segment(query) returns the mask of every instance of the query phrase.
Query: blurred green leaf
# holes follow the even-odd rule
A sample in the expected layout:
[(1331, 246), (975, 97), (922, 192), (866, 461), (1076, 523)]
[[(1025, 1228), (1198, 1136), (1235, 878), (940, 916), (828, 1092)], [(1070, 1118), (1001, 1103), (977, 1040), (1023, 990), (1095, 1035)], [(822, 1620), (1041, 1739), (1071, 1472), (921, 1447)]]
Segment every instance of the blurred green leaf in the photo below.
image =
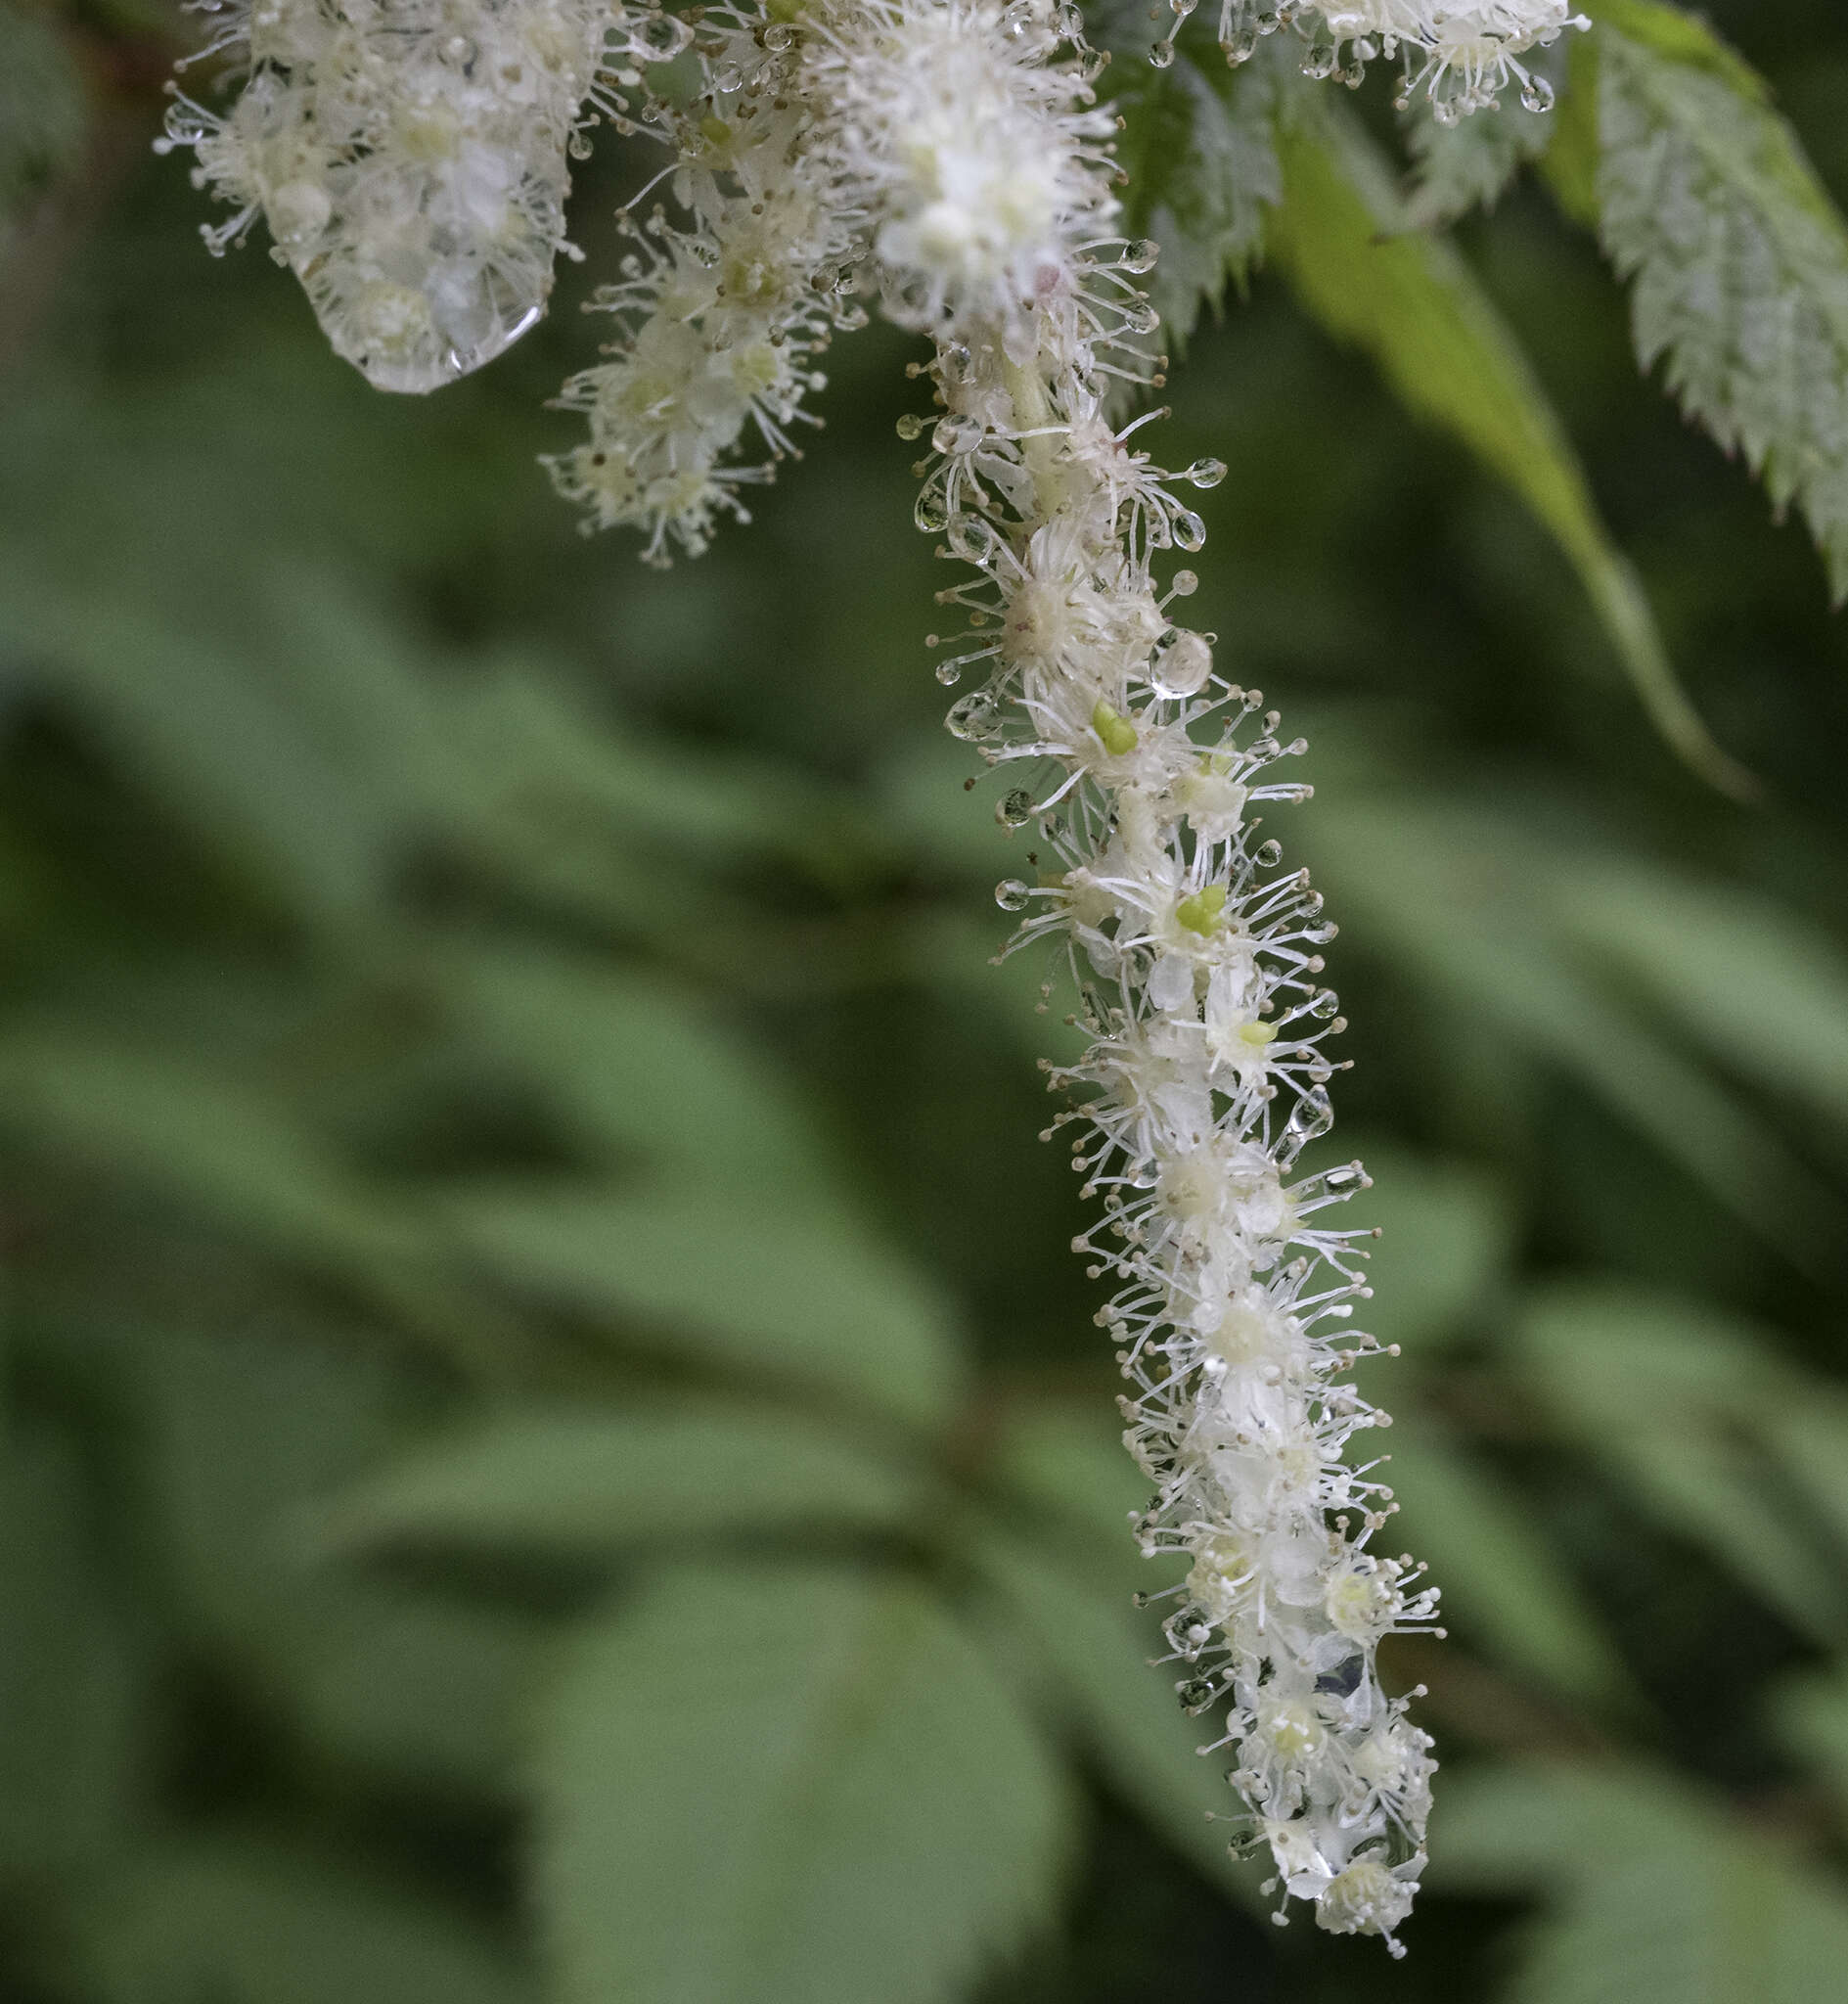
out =
[(1568, 933), (1594, 946), (1609, 963), (1646, 985), (1652, 1002), (1686, 1022), (1724, 1066), (1840, 1119), (1848, 1119), (1848, 957), (1818, 928), (1755, 894), (1612, 859), (1578, 859), (1557, 874), (1552, 899)]
[[(1465, 1333), (1470, 1312), (1483, 1308), (1505, 1283), (1512, 1259), (1514, 1222), (1508, 1195), (1488, 1176), (1463, 1164), (1433, 1161), (1371, 1136), (1340, 1131), (1340, 1146), (1355, 1149), (1365, 1161), (1374, 1185), (1352, 1202), (1346, 1223), (1378, 1228), (1381, 1237), (1370, 1247), (1367, 1280), (1374, 1294), (1362, 1312), (1365, 1326), (1386, 1344), (1402, 1344), (1412, 1364), (1439, 1354)], [(1391, 1373), (1388, 1383), (1404, 1383), (1409, 1374)]]
[(1779, 1421), (1823, 1391), (1777, 1358), (1755, 1332), (1698, 1303), (1677, 1301), (1615, 1286), (1561, 1286), (1536, 1298), (1520, 1315), (1516, 1335), (1518, 1364), (1535, 1397), (1597, 1454), (1624, 1476), (1654, 1514), (1673, 1529), (1704, 1545), (1803, 1631), (1828, 1644), (1848, 1639), (1848, 1579), (1778, 1465), (1773, 1448)]
[(1444, 1620), (1509, 1666), (1560, 1695), (1600, 1708), (1635, 1705), (1635, 1691), (1626, 1669), (1579, 1590), (1512, 1485), (1471, 1457), (1438, 1421), (1399, 1405), (1385, 1444), (1390, 1457), (1386, 1474), (1401, 1508), (1390, 1532), (1393, 1552), (1407, 1548), (1427, 1564), (1442, 1593)]
[(508, 1789), (520, 1740), (519, 1716), (544, 1628), (535, 1618), (507, 1606), (480, 1604), (348, 1576), (328, 1566), (311, 1533), (326, 1503), (391, 1453), (421, 1403), (394, 1367), (379, 1356), (266, 1332), (215, 1337), (142, 1329), (134, 1332), (129, 1364), (139, 1382), (145, 1438), (137, 1462), (139, 1518), (182, 1624), (207, 1644), (217, 1662), (335, 1759), (475, 1793)]
[(509, 1056), (543, 1089), (560, 1123), (608, 1158), (636, 1155), (696, 1170), (711, 1188), (798, 1190), (820, 1203), (837, 1188), (827, 1139), (809, 1105), (780, 1070), (734, 1032), (691, 989), (608, 959), (517, 947), (458, 944), (435, 957), (430, 976), (451, 1011), (483, 1030), (497, 1053)]
[(1645, 370), (1666, 357), (1668, 387), (1727, 451), (1742, 450), (1780, 513), (1794, 499), (1807, 515), (1840, 599), (1848, 587), (1848, 231), (1787, 123), (1771, 108), (1764, 88), (1711, 31), (1675, 10), (1629, 0), (1607, 14), (1600, 31), (1600, 223), (1602, 242), (1621, 275), (1633, 281), (1635, 341)]
[(1429, 1883), (1442, 1891), (1502, 1894), (1539, 1889), (1550, 1897), (1546, 1919), (1534, 1929), (1510, 1996), (1512, 2004), (1728, 2004), (1744, 1997), (1767, 2004), (1825, 2004), (1839, 1996), (1842, 1966), (1848, 1957), (1848, 1906), (1836, 1886), (1787, 1848), (1727, 1818), (1717, 1805), (1658, 1773), (1619, 1765), (1594, 1772), (1562, 1767), (1480, 1772), (1448, 1780), (1443, 1812), (1445, 1838)]
[(741, 1530), (896, 1527), (921, 1504), (917, 1473), (789, 1408), (650, 1401), (617, 1412), (577, 1407), (497, 1413), (449, 1437), (422, 1444), (341, 1498), (328, 1513), (324, 1532), (337, 1546), (355, 1549), (401, 1544), (469, 1545), (605, 1558), (624, 1548)]
[(93, 1869), (129, 1843), (148, 1784), (146, 1743), (154, 1717), (145, 1642), (99, 1561), (87, 1520), (95, 1506), (70, 1444), (48, 1427), (15, 1421), (0, 1443), (0, 1876), (30, 1885), (46, 1877)]
[(1526, 501), (1569, 560), (1646, 707), (1665, 738), (1690, 764), (1726, 792), (1748, 793), (1749, 778), (1716, 747), (1680, 688), (1640, 580), (1605, 530), (1575, 451), (1524, 355), (1465, 264), (1444, 241), (1406, 232), (1407, 216), (1369, 139), (1350, 117), (1330, 114), (1302, 121), (1282, 141), (1285, 196), (1271, 224), (1271, 250), (1308, 308), (1331, 333), (1368, 350), (1411, 411), (1455, 435)]
[(1774, 1691), (1771, 1704), (1772, 1721), (1785, 1747), (1808, 1768), (1817, 1773), (1835, 1798), (1838, 1815), (1848, 1823), (1848, 1666), (1838, 1662), (1826, 1671), (1790, 1678)]
[(419, 1236), (334, 1159), (282, 1102), (175, 1047), (135, 1048), (17, 1021), (0, 1042), (0, 1125), (22, 1143), (87, 1167), (293, 1257), (370, 1286), (419, 1251)]
[(306, 924), (346, 938), (377, 921), (394, 849), (405, 834), (404, 800), (392, 801), (322, 741), (290, 689), (208, 636), (168, 627), (155, 608), (116, 601), (106, 593), (63, 591), (17, 548), (0, 566), (7, 633), (86, 734), (128, 774), (154, 791), (166, 812), (203, 843), (214, 867)]
[(65, 41), (52, 23), (11, 4), (0, 5), (0, 251), (4, 251), (8, 227), (17, 211), (46, 183), (70, 170), (80, 159), (88, 129), (88, 109), (82, 77)]
[(538, 1886), (545, 1927), (564, 2004), (919, 2004), (950, 1997), (1047, 1920), (1075, 1818), (1056, 1762), (975, 1647), (929, 1593), (899, 1578), (841, 1571), (683, 1567), (586, 1636), (547, 1713), (539, 1770)]
[(390, 1888), (350, 1862), (339, 1868), (264, 1837), (174, 1839), (83, 1902), (76, 1960), (106, 2004), (524, 2004), (536, 1990), (504, 1948), (461, 1918)]
[(1471, 804), (1379, 797), (1320, 802), (1297, 837), (1354, 934), (1421, 986), (1443, 988), (1455, 1004), (1498, 1024), (1505, 1035), (1584, 1081), (1803, 1270), (1828, 1272), (1841, 1222), (1836, 1204), (1766, 1125), (1662, 1038), (1652, 1023), (1604, 993), (1559, 945), (1550, 919), (1557, 867), (1539, 832)]
[(863, 1234), (762, 1190), (746, 1200), (723, 1186), (659, 1183), (643, 1192), (571, 1184), (545, 1188), (518, 1185), (455, 1196), (441, 1211), (474, 1259), (508, 1284), (621, 1328), (626, 1336), (732, 1368), (828, 1385), (915, 1422), (941, 1418), (957, 1387), (956, 1342), (947, 1306), (926, 1279)]

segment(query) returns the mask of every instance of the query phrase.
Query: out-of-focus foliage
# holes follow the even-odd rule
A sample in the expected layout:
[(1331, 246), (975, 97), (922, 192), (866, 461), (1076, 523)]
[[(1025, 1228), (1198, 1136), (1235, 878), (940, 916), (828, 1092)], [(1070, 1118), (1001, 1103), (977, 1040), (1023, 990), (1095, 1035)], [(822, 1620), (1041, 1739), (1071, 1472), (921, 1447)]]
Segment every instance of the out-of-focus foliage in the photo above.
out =
[[(1590, 238), (1515, 169), (1545, 147), (1547, 180), (1638, 274), (1645, 350), (1667, 268), (1600, 145), (1724, 150), (1701, 92), (1791, 146), (1735, 59), (1670, 9), (1609, 6), (1551, 122), (1416, 135), (1408, 169), (1384, 99), (1307, 100), (1285, 63), (1115, 72), (1142, 226), (1170, 238), (1166, 302), (1183, 330), (1231, 274), (1251, 297), (1193, 329), (1168, 451), (1225, 457), (1200, 602), (1223, 653), (1311, 733), (1318, 800), (1276, 828), (1329, 895), (1352, 1057), (1331, 1150), (1369, 1160), (1380, 1365), (1405, 1538), (1445, 1585), (1452, 1639), (1399, 1655), (1445, 1748), (1432, 1877), (1407, 1960), (1262, 1922), (1255, 1871), (1227, 1853), (1229, 1795), (1171, 1698), (1125, 1522), (1143, 1499), (1115, 1437), (1112, 1359), (1067, 1244), (1080, 1216), (1032, 1065), (1070, 1036), (1024, 961), (994, 968), (993, 883), (1018, 865), (985, 779), (942, 733), (921, 638), (935, 578), (909, 522), (902, 341), (875, 330), (836, 350), (829, 437), (710, 558), (661, 578), (574, 532), (532, 463), (556, 439), (539, 399), (593, 342), (566, 311), (485, 375), (428, 404), (376, 398), (335, 361), (262, 257), (204, 258), (183, 173), (104, 148), (86, 197), (34, 223), (31, 256), (60, 268), (0, 378), (0, 1131), (7, 1268), (0, 1526), (0, 1986), (31, 2004), (885, 2004), (1498, 1997), (1533, 2004), (1837, 1996), (1848, 1922), (1848, 1401), (1838, 1337), (1848, 1263), (1847, 650), (1813, 552), (1637, 379), (1624, 300)], [(1848, 186), (1848, 33), (1824, 4), (1725, 11), (1838, 195)], [(1833, 533), (1791, 351), (1735, 329), (1708, 420)], [(0, 33), (85, 63), (97, 117), (151, 136), (159, 111), (125, 24), (6, 16)], [(1695, 711), (1764, 794), (1741, 809), (1676, 765), (1616, 669), (1623, 662), (1688, 752), (1715, 763)], [(1795, 194), (1764, 156), (1723, 191), (1737, 245)], [(594, 246), (631, 170), (607, 149), (586, 172), (575, 230)], [(1828, 302), (1823, 253), (1780, 266), (1785, 333)], [(1428, 226), (1494, 196), (1449, 244)]]

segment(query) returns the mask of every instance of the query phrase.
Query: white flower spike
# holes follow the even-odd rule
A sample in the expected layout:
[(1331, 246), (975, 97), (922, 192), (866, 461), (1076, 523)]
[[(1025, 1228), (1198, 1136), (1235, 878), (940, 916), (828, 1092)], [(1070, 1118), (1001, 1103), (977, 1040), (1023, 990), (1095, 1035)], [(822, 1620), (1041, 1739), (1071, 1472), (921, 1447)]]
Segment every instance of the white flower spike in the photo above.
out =
[[(937, 599), (967, 619), (939, 666), (954, 735), (1014, 779), (999, 813), (1036, 845), (996, 893), (1023, 944), (1056, 941), (1075, 978), (1089, 1050), (1048, 1081), (1075, 1102), (1053, 1119), (1102, 1214), (1076, 1246), (1118, 1290), (1102, 1314), (1126, 1380), (1124, 1439), (1152, 1486), (1134, 1528), (1146, 1554), (1179, 1562), (1163, 1627), (1183, 1708), (1216, 1719), (1207, 1746), (1247, 1806), (1242, 1845), (1269, 1845), (1281, 1922), (1296, 1898), (1331, 1933), (1379, 1935), (1396, 1956), (1423, 1865), (1432, 1744), (1378, 1682), (1376, 1649), (1389, 1634), (1435, 1630), (1436, 1599), (1412, 1558), (1378, 1549), (1395, 1507), (1365, 1445), (1388, 1419), (1357, 1391), (1352, 1368), (1380, 1345), (1348, 1326), (1365, 1286), (1365, 1232), (1328, 1221), (1368, 1181), (1358, 1162), (1305, 1171), (1303, 1155), (1331, 1125), (1330, 1040), (1344, 1027), (1321, 954), (1336, 929), (1263, 825), (1274, 808), (1307, 800), (1275, 713), (1229, 676), (1212, 634), (1182, 623), (1206, 528), (1189, 501), (1227, 473), (1216, 459), (1166, 472), (1116, 408), (1125, 388), (1161, 387), (1157, 318), (1142, 288), (1156, 250), (1121, 236), (1111, 134), (1076, 8), (1053, 0), (724, 0), (677, 20), (605, 0), (237, 0), (212, 47), (241, 65), (244, 94), (223, 117), (180, 99), (168, 130), (237, 212), (208, 238), (220, 250), (262, 214), (339, 349), (383, 387), (423, 390), (485, 360), (542, 310), (563, 235), (568, 158), (599, 116), (666, 145), (662, 199), (626, 216), (620, 276), (590, 302), (615, 322), (605, 358), (563, 387), (589, 435), (548, 466), (593, 525), (638, 528), (648, 562), (697, 554), (794, 444), (829, 341), (867, 320), (861, 297), (932, 342), (932, 412), (900, 420), (902, 436), (927, 440), (915, 518), (963, 572)], [(1559, 0), (1222, 0), (1222, 40), (1235, 63), (1285, 24), (1305, 35), (1309, 73), (1357, 80), (1367, 62), (1396, 55), (1444, 119), (1485, 108), (1512, 80), (1533, 109), (1546, 95), (1521, 57), (1584, 23)], [(644, 67), (690, 44), (692, 76), (670, 105), (642, 88)]]

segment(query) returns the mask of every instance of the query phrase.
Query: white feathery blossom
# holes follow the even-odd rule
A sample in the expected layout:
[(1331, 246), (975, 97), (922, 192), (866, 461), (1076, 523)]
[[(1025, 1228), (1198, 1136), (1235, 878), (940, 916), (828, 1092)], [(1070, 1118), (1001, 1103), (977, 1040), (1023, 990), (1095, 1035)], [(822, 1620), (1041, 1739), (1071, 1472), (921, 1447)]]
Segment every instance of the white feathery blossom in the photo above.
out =
[[(807, 159), (813, 114), (793, 83), (795, 30), (758, 15), (710, 8), (701, 18), (698, 45), (704, 88), (691, 105), (672, 113), (656, 107), (674, 150), (673, 189), (688, 221), (677, 226), (659, 205), (644, 219), (622, 218), (634, 247), (623, 258), (621, 283), (601, 290), (589, 304), (616, 316), (620, 330), (603, 363), (567, 381), (559, 403), (588, 416), (590, 439), (546, 463), (561, 493), (587, 508), (586, 529), (624, 525), (645, 531), (644, 560), (664, 566), (671, 542), (697, 557), (722, 514), (748, 521), (738, 487), (771, 478), (777, 462), (798, 450), (789, 433), (806, 394), (826, 386), (812, 362), (837, 330), (864, 324), (865, 311), (838, 294), (839, 266), (856, 254), (854, 223), (831, 198), (830, 178)], [(751, 435), (770, 453), (769, 461), (740, 466), (738, 455)]]
[(938, 596), (969, 614), (967, 643), (939, 673), (983, 677), (949, 712), (953, 732), (1027, 780), (1002, 802), (1003, 820), (1038, 830), (1038, 882), (1004, 881), (997, 901), (1023, 916), (1016, 943), (1049, 936), (1068, 942), (1093, 1047), (1051, 1082), (1078, 1096), (1076, 1162), (1104, 1216), (1078, 1244), (1123, 1287), (1104, 1314), (1129, 1381), (1126, 1440), (1155, 1487), (1138, 1529), (1146, 1551), (1188, 1561), (1165, 1629), (1187, 1710), (1226, 1709), (1220, 1738), (1284, 1896), (1309, 1899), (1323, 1928), (1397, 1938), (1422, 1870), (1430, 1743), (1376, 1681), (1375, 1648), (1388, 1632), (1431, 1628), (1436, 1603), (1412, 1561), (1373, 1550), (1392, 1512), (1387, 1490), (1345, 1458), (1353, 1438), (1386, 1422), (1352, 1387), (1350, 1367), (1378, 1346), (1345, 1325), (1365, 1288), (1353, 1241), (1321, 1214), (1367, 1183), (1358, 1163), (1298, 1178), (1298, 1156), (1331, 1121), (1324, 1042), (1340, 1025), (1319, 949), (1333, 934), (1303, 872), (1280, 872), (1280, 845), (1256, 836), (1262, 810), (1308, 795), (1275, 768), (1304, 748), (1277, 742), (1277, 716), (1216, 670), (1210, 637), (1172, 623), (1169, 609), (1198, 582), (1184, 569), (1159, 585), (1155, 567), (1205, 534), (1178, 487), (1217, 481), (1217, 461), (1167, 475), (1104, 415), (1111, 373), (1137, 374), (1150, 315), (1136, 282), (1153, 252), (1113, 237), (1105, 135), (1073, 22), (1031, 0), (879, 0), (829, 8), (814, 30), (809, 74), (826, 102), (818, 147), (865, 222), (879, 285), (894, 316), (934, 334), (937, 403), (919, 518), (974, 575)]
[[(1423, 1868), (1432, 1745), (1378, 1681), (1375, 1650), (1388, 1633), (1433, 1630), (1437, 1600), (1413, 1560), (1377, 1549), (1395, 1507), (1363, 1444), (1388, 1420), (1355, 1389), (1352, 1367), (1380, 1347), (1348, 1326), (1365, 1286), (1363, 1231), (1333, 1227), (1327, 1213), (1368, 1183), (1358, 1162), (1304, 1174), (1302, 1153), (1331, 1125), (1330, 1038), (1343, 1026), (1320, 952), (1335, 930), (1261, 824), (1272, 808), (1308, 798), (1263, 700), (1223, 673), (1210, 635), (1179, 623), (1206, 530), (1186, 493), (1223, 478), (1219, 461), (1163, 471), (1114, 408), (1123, 385), (1159, 387), (1158, 319), (1142, 289), (1155, 247), (1120, 236), (1110, 136), (1077, 10), (1051, 0), (731, 0), (694, 13), (695, 88), (675, 103), (622, 96), (687, 30), (613, 0), (242, 0), (214, 46), (240, 57), (248, 80), (225, 118), (181, 100), (170, 138), (198, 150), (198, 177), (238, 205), (219, 248), (262, 211), (339, 348), (385, 387), (424, 388), (485, 358), (541, 309), (562, 235), (567, 160), (587, 113), (666, 142), (672, 205), (628, 214), (620, 279), (591, 301), (617, 322), (606, 358), (564, 386), (589, 437), (547, 464), (593, 524), (639, 528), (649, 561), (697, 553), (793, 443), (819, 352), (877, 296), (890, 320), (932, 339), (935, 410), (898, 428), (929, 442), (915, 518), (966, 573), (937, 597), (967, 620), (939, 666), (956, 737), (1016, 775), (999, 813), (1038, 844), (995, 895), (1021, 922), (1013, 945), (1058, 941), (1076, 976), (1089, 1051), (1049, 1080), (1075, 1102), (1055, 1119), (1103, 1216), (1076, 1243), (1120, 1288), (1101, 1316), (1127, 1381), (1125, 1440), (1153, 1487), (1136, 1527), (1144, 1551), (1185, 1563), (1163, 1626), (1184, 1708), (1219, 1719), (1211, 1744), (1248, 1808), (1247, 1845), (1269, 1845), (1281, 1920), (1299, 1897), (1328, 1931), (1379, 1935), (1394, 1954)], [(1230, 59), (1284, 23), (1306, 32), (1311, 73), (1343, 73), (1397, 53), (1445, 117), (1478, 109), (1511, 79), (1540, 101), (1521, 55), (1578, 23), (1561, 0), (1221, 1)]]
[[(1404, 60), (1401, 110), (1421, 90), (1439, 121), (1447, 124), (1497, 104), (1504, 89), (1516, 85), (1525, 108), (1538, 114), (1555, 101), (1552, 84), (1520, 60), (1531, 50), (1552, 46), (1567, 28), (1586, 29), (1591, 23), (1565, 0), (1221, 0), (1220, 43), (1234, 65), (1249, 59), (1262, 36), (1291, 25), (1310, 42), (1302, 68), (1314, 78), (1336, 76), (1353, 86), (1362, 80), (1367, 64), (1379, 57)], [(1194, 0), (1176, 1), (1177, 12), (1191, 12)]]
[(625, 91), (641, 82), (640, 67), (675, 53), (688, 33), (673, 18), (602, 0), (239, 0), (207, 3), (218, 23), (204, 55), (230, 57), (243, 89), (224, 114), (177, 95), (161, 146), (193, 149), (196, 180), (234, 206), (230, 220), (203, 232), (216, 253), (266, 218), (278, 260), (294, 269), (334, 348), (385, 390), (426, 392), (481, 366), (531, 326), (543, 310), (563, 238), (569, 156), (588, 111), (628, 124)]

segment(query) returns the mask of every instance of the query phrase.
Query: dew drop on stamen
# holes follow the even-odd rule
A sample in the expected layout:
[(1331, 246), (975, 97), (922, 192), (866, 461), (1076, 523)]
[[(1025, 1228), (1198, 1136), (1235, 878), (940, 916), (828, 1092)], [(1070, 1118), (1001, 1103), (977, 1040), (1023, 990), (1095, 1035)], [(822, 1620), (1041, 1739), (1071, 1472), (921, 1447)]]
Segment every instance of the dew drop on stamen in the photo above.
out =
[(1012, 913), (1021, 911), (1027, 906), (1030, 896), (1030, 888), (1019, 879), (1006, 879), (997, 885), (994, 895), (996, 903), (1001, 909)]
[(1031, 794), (1023, 790), (1015, 790), (1009, 793), (997, 805), (997, 818), (1003, 826), (1012, 830), (1024, 826), (1033, 817), (1035, 804)]

